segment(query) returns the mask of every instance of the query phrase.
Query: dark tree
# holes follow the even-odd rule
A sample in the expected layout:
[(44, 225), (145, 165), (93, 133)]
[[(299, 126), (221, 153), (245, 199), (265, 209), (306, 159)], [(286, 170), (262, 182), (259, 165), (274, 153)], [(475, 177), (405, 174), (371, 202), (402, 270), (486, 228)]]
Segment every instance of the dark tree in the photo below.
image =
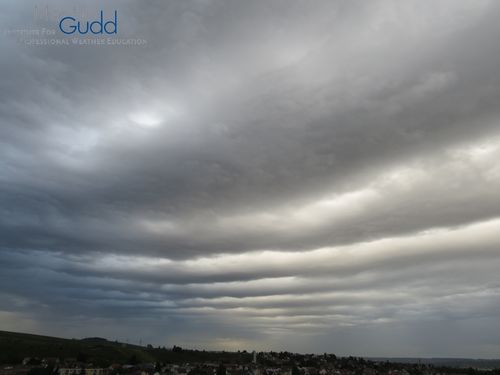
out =
[(138, 364), (139, 361), (138, 360), (136, 355), (135, 354), (131, 356), (128, 361), (129, 364), (134, 365)]
[(84, 353), (79, 351), (77, 354), (76, 359), (78, 362), (82, 362), (83, 363), (87, 362), (88, 358), (88, 356)]
[(217, 375), (226, 375), (226, 369), (225, 367), (221, 362), (217, 370)]

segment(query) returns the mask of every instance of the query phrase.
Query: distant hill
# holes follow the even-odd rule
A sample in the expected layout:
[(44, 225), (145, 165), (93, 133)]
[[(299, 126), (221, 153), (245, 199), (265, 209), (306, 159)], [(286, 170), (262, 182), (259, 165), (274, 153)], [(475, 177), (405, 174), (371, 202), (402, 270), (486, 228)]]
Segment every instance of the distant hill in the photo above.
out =
[(366, 359), (379, 362), (383, 362), (387, 361), (393, 363), (401, 363), (428, 364), (440, 367), (442, 366), (456, 368), (476, 368), (491, 369), (500, 368), (500, 359), (482, 359), (460, 358), (415, 358), (407, 357), (409, 358), (379, 357), (367, 357)]
[(83, 362), (92, 361), (97, 363), (118, 362), (124, 363), (133, 360), (140, 362), (155, 362), (155, 357), (144, 348), (139, 346), (125, 344), (116, 342), (112, 342), (105, 339), (90, 338), (81, 340), (60, 338), (30, 334), (0, 331), (0, 363), (20, 363), (24, 357), (37, 357), (42, 358), (46, 357), (69, 358), (73, 358)]
[(106, 366), (113, 363), (131, 364), (140, 363), (152, 363), (156, 362), (171, 363), (196, 362), (205, 361), (247, 363), (251, 361), (251, 354), (244, 352), (240, 353), (230, 352), (212, 352), (193, 350), (183, 350), (179, 348), (175, 350), (160, 348), (146, 347), (110, 341), (104, 338), (94, 337), (82, 339), (68, 339), (14, 332), (0, 331), (0, 363), (13, 364), (19, 363), (26, 357), (51, 358), (58, 358), (62, 359), (71, 358), (83, 362), (90, 362), (94, 364)]

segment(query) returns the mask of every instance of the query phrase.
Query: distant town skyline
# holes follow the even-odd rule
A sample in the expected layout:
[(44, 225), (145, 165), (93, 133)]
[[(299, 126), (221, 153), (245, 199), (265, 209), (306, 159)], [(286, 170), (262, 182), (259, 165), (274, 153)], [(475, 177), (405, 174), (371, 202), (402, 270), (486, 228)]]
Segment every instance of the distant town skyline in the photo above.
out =
[[(124, 341), (215, 350), (267, 350), (363, 356), (496, 358), (500, 352), (500, 81), (500, 1), (433, 1), (171, 0), (159, 2), (46, 1), (0, 2), (0, 329), (72, 338), (95, 336)], [(59, 30), (58, 19), (67, 16), (67, 31), (79, 22), (96, 22), (92, 32), (67, 36)], [(113, 22), (108, 34), (99, 34), (99, 22)], [(46, 18), (40, 15), (46, 4), (51, 9)]]

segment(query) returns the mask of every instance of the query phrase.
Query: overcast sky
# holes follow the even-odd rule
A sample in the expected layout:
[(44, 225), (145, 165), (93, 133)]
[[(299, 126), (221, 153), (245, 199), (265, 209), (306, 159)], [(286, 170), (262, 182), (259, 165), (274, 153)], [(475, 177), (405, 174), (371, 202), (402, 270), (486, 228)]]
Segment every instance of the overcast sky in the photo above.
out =
[[(94, 1), (26, 2), (2, 1), (0, 9), (0, 329), (70, 337), (99, 336), (136, 343), (211, 349), (284, 350), (304, 352), (333, 352), (340, 355), (500, 357), (500, 2), (479, 0), (398, 1), (170, 0), (144, 2), (106, 1), (105, 19), (118, 12), (118, 40), (142, 39), (143, 45), (54, 46), (36, 45), (18, 35), (21, 29), (55, 29), (52, 39), (64, 38), (57, 25), (61, 15), (75, 15), (75, 6), (94, 21), (103, 7)], [(33, 9), (47, 6), (53, 18), (37, 20)]]

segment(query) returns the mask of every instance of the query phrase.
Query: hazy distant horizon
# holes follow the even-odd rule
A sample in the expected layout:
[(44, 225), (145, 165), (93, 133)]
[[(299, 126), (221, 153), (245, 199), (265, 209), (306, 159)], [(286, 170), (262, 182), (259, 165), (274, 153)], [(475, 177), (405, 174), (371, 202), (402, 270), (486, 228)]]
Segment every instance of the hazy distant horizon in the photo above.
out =
[[(360, 355), (349, 354), (345, 355), (339, 355), (339, 357), (350, 357), (363, 358), (367, 360), (383, 361), (388, 360), (393, 362), (398, 360), (403, 361), (400, 363), (413, 363), (414, 360), (422, 360), (426, 363), (437, 363), (448, 360), (453, 361), (465, 360), (476, 361), (500, 361), (500, 357), (496, 358), (491, 357), (487, 358), (459, 357), (378, 357)], [(47, 337), (52, 337), (57, 339), (80, 340), (89, 340), (93, 339), (100, 340), (105, 340), (109, 342), (116, 342), (127, 345), (146, 348), (152, 344), (143, 342), (140, 339), (137, 343), (131, 342), (124, 342), (110, 338), (98, 336), (72, 337), (64, 337), (45, 335), (41, 335), (31, 332), (22, 332), (2, 331), (6, 332), (18, 334), (23, 334)], [(207, 350), (206, 348), (198, 347), (184, 347), (180, 346), (181, 350), (194, 351), (223, 352), (226, 350)], [(293, 354), (311, 355), (338, 354), (332, 352), (288, 352)], [(251, 354), (256, 350), (245, 348), (241, 348), (228, 351), (226, 352), (246, 352)], [(174, 344), (171, 346), (165, 346), (159, 345), (158, 348), (170, 350), (179, 345)], [(267, 351), (256, 351), (256, 353), (275, 352), (287, 352), (286, 350), (271, 350)]]
[(269, 350), (377, 357), (442, 357), (493, 358), (500, 354), (500, 79), (500, 2), (440, 0), (434, 2), (385, 0), (364, 1), (242, 0), (170, 0), (163, 2), (52, 0), (0, 3), (0, 309), (0, 329), (68, 337), (100, 336), (164, 346), (200, 347), (209, 350)]

